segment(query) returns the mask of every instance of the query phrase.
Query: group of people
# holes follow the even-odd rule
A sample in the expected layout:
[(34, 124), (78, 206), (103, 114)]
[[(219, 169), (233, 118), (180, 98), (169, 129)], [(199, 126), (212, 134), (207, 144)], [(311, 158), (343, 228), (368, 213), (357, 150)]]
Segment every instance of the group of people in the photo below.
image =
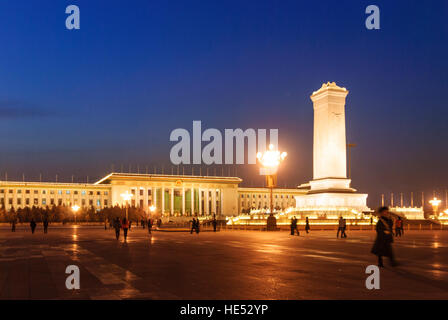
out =
[(339, 238), (339, 234), (341, 234), (341, 238), (347, 238), (346, 231), (346, 219), (341, 216), (339, 219), (338, 223), (337, 238)]
[[(37, 225), (36, 221), (33, 219), (31, 219), (30, 224), (30, 228), (33, 235), (35, 231), (37, 226)], [(43, 223), (43, 230), (45, 234), (48, 233), (48, 229), (49, 223), (48, 219), (44, 219), (42, 223)], [(16, 231), (16, 222), (14, 219), (11, 223), (11, 231), (14, 232)]]
[(200, 230), (200, 222), (198, 218), (193, 217), (191, 221), (191, 227), (190, 234), (193, 234), (193, 232), (196, 232), (196, 234), (199, 234)]
[[(128, 231), (131, 227), (131, 222), (125, 218), (124, 217), (121, 221), (118, 217), (113, 221), (113, 227), (115, 230), (116, 239), (119, 240), (120, 235), (120, 231), (123, 230), (124, 241), (127, 242), (127, 237)], [(148, 219), (145, 223), (142, 219), (141, 224), (143, 228), (147, 227), (148, 231), (149, 235), (150, 234), (152, 233), (153, 221), (152, 219)]]
[[(290, 228), (291, 230), (291, 235), (295, 235), (296, 231), (297, 233), (297, 235), (300, 236), (300, 233), (298, 229), (298, 221), (296, 217), (294, 216), (291, 220)], [(306, 218), (305, 225), (305, 229), (306, 233), (309, 233), (310, 227), (309, 220), (307, 216)]]

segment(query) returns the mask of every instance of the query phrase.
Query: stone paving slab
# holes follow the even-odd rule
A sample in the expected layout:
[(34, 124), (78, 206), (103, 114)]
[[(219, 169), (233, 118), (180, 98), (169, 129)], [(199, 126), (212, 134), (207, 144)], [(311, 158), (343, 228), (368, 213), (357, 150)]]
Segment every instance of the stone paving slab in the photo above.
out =
[[(313, 231), (309, 234), (301, 233), (300, 237), (290, 235), (286, 232), (238, 231), (204, 232), (198, 235), (181, 232), (154, 232), (150, 236), (146, 229), (132, 228), (127, 243), (115, 240), (114, 231), (101, 228), (50, 228), (48, 235), (38, 230), (34, 235), (23, 230), (12, 233), (6, 230), (0, 230), (0, 299), (226, 299), (448, 299), (448, 231), (408, 231), (403, 238), (396, 239), (394, 246), (400, 266), (396, 268), (387, 267), (381, 270), (381, 290), (369, 290), (365, 289), (365, 267), (376, 262), (376, 257), (369, 253), (376, 233), (369, 231), (351, 231), (346, 239), (336, 239), (333, 231)], [(81, 290), (67, 290), (65, 286), (65, 268), (69, 265), (78, 265), (81, 275)]]

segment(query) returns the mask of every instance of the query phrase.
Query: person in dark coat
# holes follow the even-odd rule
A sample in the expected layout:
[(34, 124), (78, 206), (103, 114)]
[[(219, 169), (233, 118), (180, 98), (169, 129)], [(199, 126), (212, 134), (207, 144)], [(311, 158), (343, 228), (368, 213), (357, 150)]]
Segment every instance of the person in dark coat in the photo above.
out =
[[(141, 220), (141, 225), (144, 230), (145, 228), (145, 222), (142, 218)], [(148, 220), (150, 220), (149, 218)]]
[(344, 218), (343, 217), (342, 224), (343, 222), (342, 227), (342, 231), (341, 238), (347, 238), (346, 231), (346, 219)]
[(196, 223), (195, 228), (196, 234), (199, 234), (200, 230), (200, 222), (198, 217), (196, 220)]
[(113, 225), (113, 227), (115, 230), (116, 239), (119, 240), (121, 225), (120, 220), (118, 217), (114, 220)]
[(344, 231), (344, 220), (342, 216), (340, 216), (338, 223), (337, 238), (339, 238), (339, 234), (341, 234), (341, 238), (343, 237)]
[(49, 223), (47, 219), (44, 219), (43, 223), (44, 233), (46, 234), (48, 231), (48, 227)]
[(33, 218), (30, 223), (30, 227), (33, 235), (35, 230), (36, 229), (36, 225), (37, 225), (35, 221), (34, 220)]
[(395, 222), (395, 236), (397, 237), (402, 235), (403, 221), (399, 216)]
[(123, 218), (121, 225), (122, 230), (123, 228), (124, 241), (127, 242), (127, 237), (128, 229), (130, 229), (130, 221), (125, 218)]
[(16, 231), (16, 221), (14, 218), (11, 223), (11, 229), (12, 227), (11, 231), (14, 232)]
[(215, 216), (214, 215), (212, 222), (213, 227), (213, 231), (216, 232), (217, 228), (217, 221)]
[(389, 208), (387, 207), (382, 207), (378, 209), (379, 219), (376, 225), (377, 236), (371, 251), (374, 254), (378, 256), (378, 267), (384, 267), (383, 262), (383, 256), (387, 256), (390, 260), (391, 266), (395, 266), (398, 264), (396, 263), (392, 248), (393, 238), (393, 232), (392, 230), (393, 226), (393, 222), (390, 217)]
[(196, 221), (194, 217), (193, 217), (191, 221), (191, 227), (190, 234), (193, 234), (194, 230), (195, 232), (196, 225)]
[(296, 231), (298, 235), (300, 235), (297, 224), (297, 218), (294, 216), (291, 220), (291, 226), (290, 224), (291, 231), (291, 235), (294, 235)]
[(151, 219), (148, 219), (147, 224), (149, 234), (153, 233), (152, 232), (152, 228), (153, 224)]
[(309, 221), (308, 217), (306, 217), (306, 226), (305, 227), (306, 233), (309, 233), (310, 228)]

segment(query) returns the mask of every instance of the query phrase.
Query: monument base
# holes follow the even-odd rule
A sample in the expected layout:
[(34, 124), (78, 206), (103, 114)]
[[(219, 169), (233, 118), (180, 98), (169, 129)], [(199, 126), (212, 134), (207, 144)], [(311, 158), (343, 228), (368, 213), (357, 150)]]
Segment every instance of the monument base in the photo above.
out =
[(319, 193), (311, 193), (304, 195), (295, 196), (296, 204), (296, 212), (316, 215), (323, 218), (334, 218), (339, 216), (354, 215), (360, 215), (364, 212), (370, 211), (366, 204), (367, 194), (350, 193), (340, 192), (323, 192)]

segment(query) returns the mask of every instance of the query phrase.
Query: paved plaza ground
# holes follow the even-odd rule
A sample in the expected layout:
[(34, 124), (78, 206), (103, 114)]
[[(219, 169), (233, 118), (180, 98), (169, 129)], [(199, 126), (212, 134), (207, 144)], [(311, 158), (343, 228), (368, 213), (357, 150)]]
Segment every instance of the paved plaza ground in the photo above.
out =
[[(105, 230), (99, 227), (80, 227), (50, 228), (49, 233), (44, 235), (40, 226), (34, 235), (27, 229), (19, 228), (15, 234), (4, 228), (0, 229), (0, 299), (7, 299), (448, 299), (448, 231), (409, 231), (394, 243), (396, 254), (401, 265), (396, 268), (387, 267), (381, 270), (381, 290), (369, 290), (365, 289), (365, 270), (368, 265), (376, 263), (376, 257), (369, 253), (375, 236), (374, 231), (350, 231), (347, 239), (337, 239), (334, 231), (312, 231), (308, 235), (291, 236), (286, 232), (238, 231), (202, 232), (198, 235), (184, 232), (155, 232), (150, 236), (146, 230), (134, 228), (130, 231), (127, 243), (115, 240), (113, 230)], [(80, 269), (81, 289), (68, 291), (65, 286), (66, 275), (65, 270), (68, 265), (77, 265)]]

